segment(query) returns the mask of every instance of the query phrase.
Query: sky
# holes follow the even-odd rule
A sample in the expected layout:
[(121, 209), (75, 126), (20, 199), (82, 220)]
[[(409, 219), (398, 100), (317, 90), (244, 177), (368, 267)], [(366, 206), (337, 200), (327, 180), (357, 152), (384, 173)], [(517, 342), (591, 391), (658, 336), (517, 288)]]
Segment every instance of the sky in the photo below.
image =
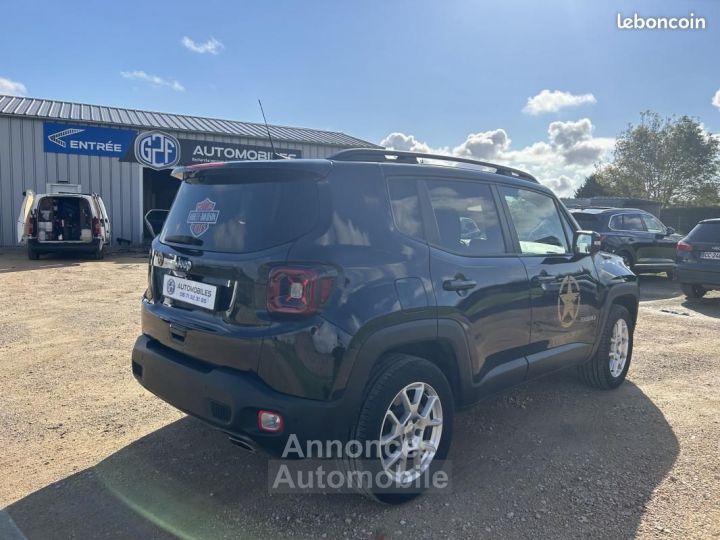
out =
[[(450, 153), (524, 168), (562, 195), (570, 194), (597, 165), (609, 159), (616, 137), (645, 110), (697, 117), (710, 133), (720, 133), (720, 2), (716, 0), (672, 1), (517, 0), (513, 1), (310, 1), (42, 2), (26, 0), (3, 10), (3, 31), (0, 35), (0, 93), (249, 121), (261, 121), (256, 99), (261, 98), (270, 123), (340, 131), (393, 148)], [(618, 27), (616, 16), (705, 18), (705, 30), (654, 30)]]

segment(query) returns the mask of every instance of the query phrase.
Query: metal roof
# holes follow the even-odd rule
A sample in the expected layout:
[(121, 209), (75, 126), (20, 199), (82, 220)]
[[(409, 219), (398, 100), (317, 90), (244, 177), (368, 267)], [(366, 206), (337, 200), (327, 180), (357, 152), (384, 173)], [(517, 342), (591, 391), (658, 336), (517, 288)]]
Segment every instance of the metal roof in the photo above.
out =
[[(139, 110), (15, 96), (0, 95), (0, 115), (48, 120), (77, 121), (92, 123), (112, 124), (147, 129), (162, 129), (230, 136), (248, 137), (266, 139), (267, 134), (264, 124)], [(348, 147), (382, 148), (371, 143), (339, 132), (274, 125), (269, 125), (270, 131), (273, 138), (280, 141)]]

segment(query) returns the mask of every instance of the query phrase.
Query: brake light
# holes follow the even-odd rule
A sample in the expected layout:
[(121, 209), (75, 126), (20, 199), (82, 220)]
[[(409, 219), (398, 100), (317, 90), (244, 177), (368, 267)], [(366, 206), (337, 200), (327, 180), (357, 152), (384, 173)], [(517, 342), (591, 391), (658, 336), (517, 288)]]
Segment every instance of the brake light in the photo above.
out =
[(98, 218), (93, 218), (93, 234), (96, 238), (101, 236), (101, 229), (100, 222)]
[(693, 250), (693, 246), (687, 242), (681, 241), (679, 243), (678, 241), (676, 248), (678, 252), (690, 252)]
[(334, 277), (326, 275), (322, 269), (316, 268), (292, 267), (277, 267), (270, 270), (267, 292), (267, 308), (269, 312), (302, 315), (311, 315), (317, 312), (329, 299), (334, 285)]
[(28, 216), (25, 225), (25, 236), (29, 238), (29, 237), (33, 237), (34, 229), (34, 218), (30, 216)]

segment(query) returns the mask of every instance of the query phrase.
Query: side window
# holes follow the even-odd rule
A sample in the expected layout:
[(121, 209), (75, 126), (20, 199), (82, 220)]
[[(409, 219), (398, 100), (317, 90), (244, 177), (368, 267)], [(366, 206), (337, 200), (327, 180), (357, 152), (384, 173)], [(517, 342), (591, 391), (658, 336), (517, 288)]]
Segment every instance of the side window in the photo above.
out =
[(432, 208), (436, 219), (440, 240), (440, 247), (450, 252), (468, 256), (486, 256), (502, 254), (506, 252), (501, 226), (491, 190), (488, 185), (474, 182), (443, 180), (428, 180), (426, 183)]
[(645, 229), (641, 215), (637, 214), (624, 214), (622, 222), (622, 230), (629, 231), (645, 231)]
[(552, 197), (526, 189), (501, 187), (500, 190), (509, 208), (511, 216), (520, 244), (521, 252), (525, 254), (562, 254), (570, 252), (564, 228), (563, 220)]
[(663, 234), (667, 231), (664, 226), (658, 219), (653, 216), (649, 214), (643, 214), (641, 217), (648, 232), (654, 233), (658, 233)]
[(405, 234), (419, 239), (423, 239), (423, 234), (416, 180), (404, 178), (395, 178), (388, 181), (389, 192), (393, 217), (395, 224), (399, 231)]
[(623, 230), (623, 215), (615, 215), (610, 218), (609, 224), (609, 228), (615, 230), (619, 231)]

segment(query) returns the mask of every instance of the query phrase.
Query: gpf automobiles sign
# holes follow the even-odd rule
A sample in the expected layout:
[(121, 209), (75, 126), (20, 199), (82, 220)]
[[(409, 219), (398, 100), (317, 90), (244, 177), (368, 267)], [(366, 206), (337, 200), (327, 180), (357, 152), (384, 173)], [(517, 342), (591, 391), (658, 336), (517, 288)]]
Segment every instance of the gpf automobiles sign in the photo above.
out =
[(142, 133), (136, 137), (134, 148), (136, 160), (141, 164), (145, 165), (157, 170), (173, 167), (177, 164), (180, 158), (180, 144), (176, 138), (160, 131), (151, 131)]
[[(137, 163), (158, 170), (171, 168), (177, 165), (191, 165), (215, 161), (246, 160), (269, 160), (275, 157), (271, 147), (214, 141), (178, 138), (162, 131), (155, 130), (140, 132), (136, 130), (104, 127), (89, 125), (45, 122), (43, 126), (44, 151), (49, 152), (119, 158), (123, 162)], [(283, 158), (296, 159), (303, 158), (301, 149), (277, 148), (276, 153)]]

